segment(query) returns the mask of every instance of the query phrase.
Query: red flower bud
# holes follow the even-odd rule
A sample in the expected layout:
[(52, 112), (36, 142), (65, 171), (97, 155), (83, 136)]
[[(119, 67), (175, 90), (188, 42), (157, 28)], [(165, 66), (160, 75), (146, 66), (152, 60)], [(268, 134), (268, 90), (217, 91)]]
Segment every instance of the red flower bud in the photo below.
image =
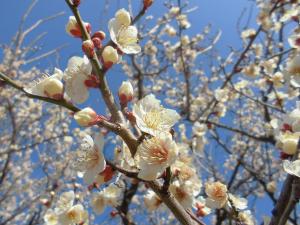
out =
[(97, 76), (95, 75), (90, 75), (88, 79), (84, 81), (86, 87), (91, 88), (98, 88), (99, 86), (99, 80)]
[(101, 39), (97, 37), (93, 37), (92, 40), (94, 44), (94, 46), (98, 49), (102, 48), (102, 43)]
[(143, 4), (144, 2), (144, 10), (148, 9), (152, 4), (153, 2), (153, 0), (144, 0)]
[(292, 129), (291, 125), (287, 124), (283, 124), (281, 131), (285, 132), (288, 131), (293, 132)]
[(81, 1), (82, 0), (72, 0), (74, 6), (78, 7), (80, 5)]
[(117, 211), (111, 211), (110, 213), (111, 217), (114, 217), (119, 214), (118, 213)]
[(91, 40), (85, 40), (87, 41), (83, 41), (82, 45), (82, 49), (85, 54), (90, 58), (93, 56), (94, 52), (94, 46), (95, 48), (93, 41)]
[(101, 41), (105, 39), (106, 35), (103, 31), (98, 31), (94, 33), (92, 37), (93, 38), (97, 37), (97, 39), (98, 37)]
[(280, 159), (284, 160), (289, 158), (291, 155), (287, 154), (286, 153), (281, 151), (280, 154)]

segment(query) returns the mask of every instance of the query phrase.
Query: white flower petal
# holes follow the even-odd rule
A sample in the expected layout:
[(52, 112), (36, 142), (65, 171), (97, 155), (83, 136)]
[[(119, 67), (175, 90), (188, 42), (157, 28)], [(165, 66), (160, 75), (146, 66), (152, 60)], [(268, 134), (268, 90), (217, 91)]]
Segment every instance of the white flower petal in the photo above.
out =
[(57, 214), (61, 214), (65, 212), (67, 210), (72, 207), (75, 197), (75, 195), (73, 191), (63, 192), (59, 199), (56, 205), (55, 212)]
[(67, 80), (66, 81), (66, 93), (75, 103), (80, 104), (84, 102), (88, 99), (89, 95), (89, 91), (87, 87), (86, 87), (84, 83), (86, 79), (85, 77), (79, 76), (75, 76)]
[(218, 209), (222, 208), (224, 204), (223, 203), (223, 202), (216, 201), (210, 198), (207, 198), (205, 201), (205, 205), (210, 208), (213, 209)]
[(143, 167), (143, 169), (138, 173), (138, 177), (141, 179), (148, 181), (152, 181), (156, 179), (160, 174), (162, 172), (161, 169), (159, 169), (155, 168), (155, 166), (153, 167)]
[(101, 133), (97, 133), (99, 134), (95, 135), (94, 140), (94, 142), (98, 150), (102, 152), (103, 151), (104, 143), (104, 138), (102, 134)]
[(283, 163), (283, 167), (284, 171), (288, 173), (289, 174), (299, 177), (300, 177), (300, 160), (296, 160), (292, 162), (288, 160), (284, 160)]
[(243, 210), (247, 208), (248, 206), (247, 207), (248, 202), (247, 199), (235, 196), (229, 193), (229, 197), (233, 203), (234, 207), (236, 207), (238, 209)]

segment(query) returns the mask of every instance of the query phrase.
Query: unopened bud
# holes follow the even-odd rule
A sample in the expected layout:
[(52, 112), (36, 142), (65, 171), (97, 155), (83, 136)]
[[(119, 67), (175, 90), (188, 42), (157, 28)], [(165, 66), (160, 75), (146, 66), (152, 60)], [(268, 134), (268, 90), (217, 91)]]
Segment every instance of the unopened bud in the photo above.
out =
[(92, 40), (85, 40), (87, 41), (83, 41), (82, 45), (82, 49), (85, 54), (90, 58), (93, 56), (94, 52), (94, 48), (95, 48), (94, 44)]
[(105, 32), (101, 31), (98, 31), (93, 34), (92, 38), (96, 37), (100, 39), (101, 41), (105, 39), (106, 36)]
[(104, 61), (104, 66), (107, 68), (111, 67), (112, 65), (118, 62), (119, 58), (117, 50), (111, 46), (106, 46), (108, 47), (105, 47), (102, 53), (103, 63)]
[(93, 37), (92, 40), (94, 44), (94, 46), (98, 49), (102, 48), (102, 43), (101, 39), (97, 37)]
[(84, 127), (93, 125), (97, 123), (98, 122), (98, 118), (97, 114), (94, 110), (89, 107), (87, 107), (79, 111), (74, 114), (74, 118), (79, 125)]
[(43, 89), (44, 87), (44, 94), (48, 97), (59, 100), (63, 98), (63, 83), (59, 80), (55, 78), (49, 78), (45, 83)]
[(127, 111), (125, 115), (126, 115), (126, 117), (130, 122), (135, 123), (136, 123), (136, 118), (133, 113), (134, 112)]
[(119, 99), (121, 104), (127, 105), (127, 103), (131, 101), (133, 98), (133, 88), (130, 82), (128, 81), (123, 81), (121, 85), (118, 92)]
[(115, 15), (115, 17), (118, 23), (125, 26), (129, 26), (131, 23), (131, 18), (129, 12), (123, 8), (123, 9), (118, 10)]
[(152, 4), (153, 2), (153, 0), (144, 0), (143, 4), (144, 2), (144, 10), (148, 9)]
[(77, 7), (80, 5), (81, 1), (82, 0), (72, 0), (73, 5)]
[(89, 78), (84, 81), (84, 82), (86, 86), (86, 87), (91, 88), (98, 88), (99, 86), (99, 80), (97, 76), (92, 74), (93, 75), (89, 75), (88, 77)]
[(172, 7), (170, 10), (170, 14), (172, 15), (176, 15), (180, 12), (180, 8), (178, 7)]
[(119, 213), (116, 211), (111, 211), (110, 213), (111, 217), (116, 217)]
[[(79, 25), (77, 22), (76, 18), (74, 16), (71, 16), (70, 15), (69, 20), (66, 26), (66, 32), (70, 35), (74, 37), (82, 38), (80, 37), (82, 37), (82, 33)], [(88, 23), (86, 23), (84, 22), (85, 27), (88, 33), (90, 33), (91, 29), (91, 25)]]

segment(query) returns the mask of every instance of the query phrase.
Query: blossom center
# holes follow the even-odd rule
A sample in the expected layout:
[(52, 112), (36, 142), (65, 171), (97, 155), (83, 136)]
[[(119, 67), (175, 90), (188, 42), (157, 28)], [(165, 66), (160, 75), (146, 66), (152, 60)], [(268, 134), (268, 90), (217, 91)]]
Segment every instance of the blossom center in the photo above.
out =
[(157, 129), (158, 127), (161, 123), (161, 118), (160, 111), (156, 110), (153, 110), (149, 112), (144, 116), (144, 121), (147, 127), (151, 128), (152, 129)]
[(155, 165), (159, 165), (164, 163), (167, 162), (169, 153), (167, 149), (166, 149), (155, 137), (147, 141), (146, 145), (146, 149), (148, 149), (142, 153), (141, 157), (149, 164)]
[(213, 194), (214, 198), (221, 199), (222, 199), (226, 196), (226, 192), (224, 192), (223, 188), (219, 186), (216, 186), (214, 189)]
[(117, 35), (117, 41), (120, 45), (125, 46), (123, 45), (128, 45), (132, 44), (137, 43), (138, 39), (131, 33), (129, 31), (128, 27), (124, 26), (122, 26), (119, 31)]
[(76, 217), (76, 212), (74, 210), (70, 210), (67, 214), (67, 216), (71, 221), (75, 221)]

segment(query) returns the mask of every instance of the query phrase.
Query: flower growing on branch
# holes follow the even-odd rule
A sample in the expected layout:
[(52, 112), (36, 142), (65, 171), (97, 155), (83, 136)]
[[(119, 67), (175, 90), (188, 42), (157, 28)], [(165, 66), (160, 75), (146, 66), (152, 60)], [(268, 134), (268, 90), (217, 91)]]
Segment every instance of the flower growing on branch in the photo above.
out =
[(103, 136), (99, 134), (95, 138), (95, 143), (93, 140), (89, 135), (86, 135), (79, 149), (77, 150), (75, 158), (74, 168), (79, 171), (84, 173), (83, 177), (84, 181), (88, 184), (92, 184), (95, 180), (96, 176), (104, 170), (106, 166), (106, 164), (103, 153), (104, 140)]
[(131, 20), (129, 12), (128, 13), (125, 9), (121, 9), (115, 14), (115, 18), (111, 19), (109, 22), (108, 29), (109, 27), (110, 35), (112, 40), (123, 53), (128, 54), (136, 54), (140, 52), (141, 51), (141, 47), (137, 44), (138, 40), (138, 31), (136, 27), (129, 24), (131, 24)]
[(155, 210), (160, 206), (162, 202), (160, 198), (151, 190), (148, 190), (144, 197), (144, 202), (146, 207), (149, 212), (150, 210), (150, 212)]
[(287, 63), (286, 70), (286, 74), (290, 80), (291, 84), (296, 87), (300, 87), (300, 55), (298, 52), (298, 54), (291, 58)]
[(285, 153), (289, 155), (292, 155), (296, 153), (299, 139), (300, 135), (300, 132), (293, 133), (289, 132), (287, 132), (280, 134), (277, 138), (277, 147), (279, 148)]
[(100, 192), (93, 194), (92, 200), (91, 203), (93, 209), (96, 214), (101, 214), (104, 210), (107, 205), (114, 207), (115, 207), (119, 204), (118, 203), (121, 193), (122, 189), (121, 189), (117, 186), (114, 184), (110, 184), (109, 186), (105, 188)]
[(218, 181), (219, 182), (206, 183), (205, 188), (205, 193), (206, 193), (208, 197), (206, 200), (206, 205), (210, 207), (211, 208), (222, 208), (227, 203), (228, 197), (228, 191), (226, 185), (225, 185)]
[(56, 68), (54, 70), (54, 74), (50, 76), (46, 75), (44, 75), (44, 77), (39, 80), (35, 82), (35, 84), (30, 87), (25, 88), (25, 91), (31, 94), (41, 96), (47, 97), (55, 99), (59, 99), (58, 100), (63, 98), (63, 84), (61, 81), (63, 75), (62, 71)]
[[(77, 56), (73, 56), (68, 62), (68, 64), (67, 68), (64, 73), (64, 80), (66, 83), (66, 94), (76, 103), (80, 104), (84, 102), (88, 99), (89, 95), (89, 91), (88, 88), (92, 86), (91, 82), (89, 83), (88, 81), (93, 81), (93, 76), (91, 75), (92, 71), (92, 66), (88, 59), (89, 58), (84, 57), (82, 58)], [(94, 78), (95, 82), (94, 81), (96, 87), (96, 81)]]
[(48, 209), (44, 216), (44, 220), (46, 225), (58, 225), (58, 217), (52, 209)]
[(114, 64), (119, 62), (119, 56), (117, 50), (111, 46), (106, 46), (103, 51), (102, 54), (103, 63), (105, 68), (109, 68)]
[(119, 89), (118, 93), (119, 99), (121, 104), (126, 105), (127, 105), (128, 102), (132, 101), (134, 92), (133, 89), (133, 88), (130, 82), (128, 81), (123, 81)]
[(94, 41), (92, 40), (86, 40), (84, 41), (83, 41), (82, 45), (82, 49), (85, 54), (90, 58), (93, 57), (95, 45), (94, 46)]
[(82, 205), (80, 204), (73, 205), (75, 199), (75, 195), (73, 191), (68, 191), (70, 192), (64, 192), (60, 197), (54, 210), (58, 218), (58, 224), (64, 225), (83, 224), (87, 221), (88, 217), (88, 213), (84, 209)]
[(276, 146), (282, 150), (282, 152), (288, 155), (294, 155), (297, 151), (298, 143), (300, 135), (300, 110), (299, 103), (297, 103), (297, 108), (292, 111), (286, 115), (280, 120), (275, 119), (271, 120), (271, 126), (273, 127), (276, 140)]
[(133, 107), (133, 113), (136, 118), (136, 122), (138, 127), (144, 132), (153, 135), (157, 132), (169, 132), (171, 128), (180, 118), (179, 114), (174, 110), (166, 109), (160, 104), (160, 100), (156, 99), (154, 95), (150, 94), (145, 97), (137, 102)]
[(79, 111), (74, 114), (74, 118), (79, 125), (85, 127), (94, 125), (101, 120), (101, 117), (97, 115), (97, 114), (94, 110), (89, 107), (87, 107)]
[(174, 163), (178, 154), (178, 150), (176, 144), (172, 139), (171, 135), (167, 133), (162, 133), (157, 136), (144, 140), (138, 147), (137, 152), (135, 156), (135, 159), (140, 170), (138, 177), (144, 180), (148, 180), (149, 181), (154, 180), (163, 173), (166, 168)]
[(283, 163), (283, 167), (284, 171), (288, 173), (289, 174), (296, 176), (300, 178), (300, 160), (298, 160), (300, 159), (296, 160), (292, 162), (288, 160), (284, 160)]
[[(75, 17), (70, 15), (69, 20), (66, 26), (66, 31), (69, 35), (74, 37), (81, 38), (82, 36), (82, 32), (81, 32), (79, 24), (77, 22)], [(84, 22), (85, 27), (88, 33), (90, 33), (91, 29), (91, 25), (88, 23)]]

